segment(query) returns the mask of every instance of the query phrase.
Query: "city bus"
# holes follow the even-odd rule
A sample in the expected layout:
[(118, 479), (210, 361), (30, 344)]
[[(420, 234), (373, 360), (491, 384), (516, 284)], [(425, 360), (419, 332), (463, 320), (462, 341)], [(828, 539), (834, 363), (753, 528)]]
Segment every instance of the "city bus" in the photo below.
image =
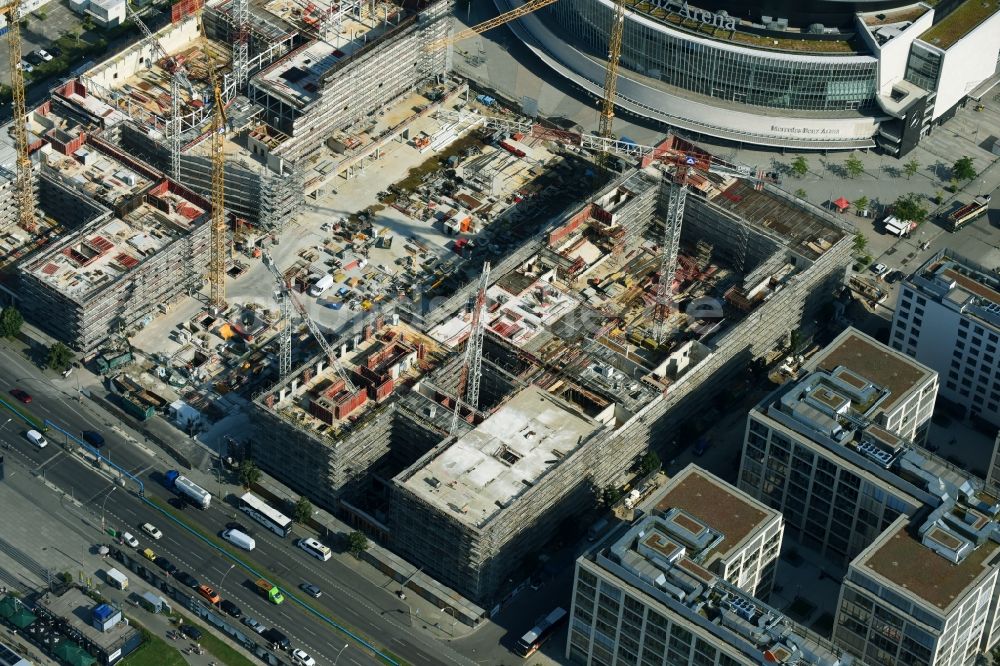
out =
[(322, 561), (326, 561), (330, 559), (332, 555), (332, 550), (315, 539), (309, 538), (302, 538), (296, 543), (299, 547), (311, 555)]
[(552, 636), (567, 619), (567, 612), (559, 606), (543, 618), (537, 621), (535, 626), (518, 640), (516, 647), (519, 655), (526, 658), (538, 650), (548, 638)]
[(248, 492), (240, 498), (240, 510), (279, 536), (286, 537), (291, 530), (293, 521), (269, 505), (261, 499)]

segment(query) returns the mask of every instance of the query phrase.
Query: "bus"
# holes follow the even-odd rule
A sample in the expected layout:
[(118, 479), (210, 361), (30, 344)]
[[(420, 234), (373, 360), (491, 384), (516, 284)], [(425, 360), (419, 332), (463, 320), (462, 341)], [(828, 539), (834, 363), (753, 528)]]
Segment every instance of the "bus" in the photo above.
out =
[(535, 626), (518, 640), (516, 647), (519, 655), (526, 658), (538, 650), (558, 629), (567, 618), (567, 612), (559, 606), (543, 618), (537, 621)]
[(302, 538), (296, 543), (299, 547), (311, 555), (324, 562), (329, 560), (332, 555), (332, 550), (315, 539), (309, 538)]
[(286, 537), (291, 530), (293, 521), (250, 492), (246, 492), (240, 499), (240, 510), (279, 536)]

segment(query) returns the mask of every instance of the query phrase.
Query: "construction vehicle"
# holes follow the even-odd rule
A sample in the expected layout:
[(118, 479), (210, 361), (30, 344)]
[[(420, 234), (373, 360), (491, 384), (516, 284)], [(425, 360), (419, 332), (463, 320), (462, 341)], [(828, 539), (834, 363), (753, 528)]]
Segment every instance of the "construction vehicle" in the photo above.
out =
[(15, 194), (17, 198), (19, 226), (29, 232), (36, 232), (34, 181), (30, 156), (26, 122), (27, 114), (24, 81), (22, 67), (22, 52), (20, 32), (19, 2), (14, 2), (0, 7), (0, 11), (6, 20), (8, 31), (8, 49), (12, 94), (12, 117), (16, 151)]
[(961, 206), (947, 217), (947, 227), (949, 231), (954, 232), (966, 224), (972, 221), (987, 211), (991, 200), (991, 195), (987, 194), (975, 197), (972, 202)]

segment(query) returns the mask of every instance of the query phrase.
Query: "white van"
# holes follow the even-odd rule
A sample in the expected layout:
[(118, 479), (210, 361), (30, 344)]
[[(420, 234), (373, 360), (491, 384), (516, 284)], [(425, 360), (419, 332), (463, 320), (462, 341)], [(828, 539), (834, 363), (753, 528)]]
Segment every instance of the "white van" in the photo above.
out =
[(118, 570), (110, 566), (105, 572), (105, 575), (108, 583), (121, 590), (127, 590), (129, 582), (127, 576)]
[(254, 550), (255, 546), (255, 540), (248, 535), (237, 529), (228, 529), (222, 532), (222, 537), (231, 543), (245, 550), (250, 551)]
[(47, 445), (47, 441), (41, 433), (35, 430), (29, 430), (26, 434), (27, 439), (39, 448), (45, 448)]
[(316, 297), (322, 294), (334, 284), (334, 279), (332, 275), (326, 274), (317, 280), (309, 289), (309, 295)]

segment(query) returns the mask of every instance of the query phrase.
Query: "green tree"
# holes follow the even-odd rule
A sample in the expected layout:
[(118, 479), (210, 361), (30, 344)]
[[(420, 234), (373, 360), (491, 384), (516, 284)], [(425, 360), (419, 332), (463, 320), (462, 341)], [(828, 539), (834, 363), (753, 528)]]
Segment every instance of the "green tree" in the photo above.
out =
[(605, 506), (611, 506), (618, 502), (623, 497), (623, 493), (620, 487), (609, 484), (602, 489), (602, 501)]
[(939, 205), (941, 204), (944, 198), (944, 194), (943, 191), (939, 190), (935, 192), (934, 198), (934, 202)]
[(807, 194), (806, 190), (803, 188), (799, 188), (795, 191), (795, 195), (799, 198), (804, 199), (806, 198)]
[(358, 557), (369, 548), (369, 541), (364, 533), (359, 531), (352, 531), (348, 536), (348, 549), (350, 553), (356, 557)]
[(248, 489), (259, 482), (263, 474), (255, 462), (249, 459), (244, 459), (240, 464), (238, 470), (238, 475), (240, 483), (243, 488)]
[(853, 202), (854, 210), (859, 213), (867, 209), (869, 204), (869, 199), (863, 195)]
[(307, 523), (311, 518), (313, 513), (313, 507), (310, 501), (304, 497), (300, 497), (293, 507), (293, 520), (298, 523), (301, 524)]
[(789, 343), (790, 351), (794, 353), (800, 350), (804, 343), (804, 337), (800, 329), (795, 329), (790, 332)]
[(849, 177), (853, 179), (862, 174), (864, 170), (864, 164), (853, 152), (844, 163), (845, 168)]
[(23, 324), (23, 318), (18, 309), (13, 306), (4, 307), (0, 315), (0, 336), (7, 338), (13, 338), (17, 336)]
[(638, 469), (640, 476), (646, 476), (660, 469), (661, 463), (659, 456), (653, 451), (648, 451), (639, 461)]
[(956, 161), (952, 168), (953, 179), (961, 180), (972, 180), (978, 175), (971, 157), (963, 156)]
[(916, 194), (912, 193), (899, 197), (893, 205), (893, 213), (902, 220), (919, 222), (923, 222), (926, 218), (928, 211), (921, 203)]
[(57, 342), (50, 346), (47, 358), (47, 366), (60, 372), (67, 369), (73, 361), (74, 355), (70, 349), (60, 342)]
[(904, 164), (903, 170), (906, 175), (908, 180), (917, 173), (920, 167), (920, 163), (914, 158), (912, 158)]
[(859, 232), (855, 234), (853, 241), (853, 253), (856, 255), (861, 255), (865, 253), (868, 245), (868, 238), (862, 233)]
[(795, 176), (800, 178), (806, 175), (809, 170), (809, 164), (804, 156), (798, 156), (791, 162), (791, 171)]

